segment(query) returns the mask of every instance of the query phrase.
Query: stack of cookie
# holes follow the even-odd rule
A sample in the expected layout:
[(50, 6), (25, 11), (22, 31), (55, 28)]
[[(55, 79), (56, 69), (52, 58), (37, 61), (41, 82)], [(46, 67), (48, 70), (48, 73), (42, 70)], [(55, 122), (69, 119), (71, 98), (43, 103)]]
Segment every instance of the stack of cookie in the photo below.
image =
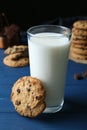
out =
[(75, 61), (83, 63), (87, 63), (87, 20), (77, 20), (79, 21), (75, 21), (73, 24), (72, 31), (71, 39), (70, 54), (70, 59), (71, 59)]
[(28, 46), (26, 45), (15, 45), (11, 47), (8, 47), (7, 50), (6, 48), (4, 52), (6, 55), (3, 60), (3, 63), (8, 66), (13, 67), (21, 67), (29, 65), (29, 59), (28, 50)]

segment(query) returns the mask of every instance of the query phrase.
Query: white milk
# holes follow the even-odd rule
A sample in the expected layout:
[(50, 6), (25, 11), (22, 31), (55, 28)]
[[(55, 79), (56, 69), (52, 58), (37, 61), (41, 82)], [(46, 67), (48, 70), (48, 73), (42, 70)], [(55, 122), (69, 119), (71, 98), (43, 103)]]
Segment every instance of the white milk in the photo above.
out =
[[(68, 38), (61, 35), (62, 34), (52, 33), (39, 33), (34, 35), (38, 37), (39, 38), (33, 37), (32, 36), (28, 42), (29, 44), (29, 50), (30, 66), (31, 76), (39, 78), (43, 83), (46, 90), (46, 99), (47, 107), (55, 107), (62, 103), (64, 99), (64, 90), (66, 78), (66, 74), (67, 66), (68, 57), (70, 42)], [(60, 36), (62, 37), (59, 37)]]

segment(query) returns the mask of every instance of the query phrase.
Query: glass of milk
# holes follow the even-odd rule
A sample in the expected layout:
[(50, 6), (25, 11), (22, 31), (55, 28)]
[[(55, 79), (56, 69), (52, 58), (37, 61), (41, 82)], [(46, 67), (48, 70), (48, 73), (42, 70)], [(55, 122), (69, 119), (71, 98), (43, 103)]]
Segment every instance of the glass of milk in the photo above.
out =
[(36, 77), (41, 80), (46, 90), (46, 108), (43, 113), (54, 113), (62, 109), (64, 102), (64, 92), (66, 80), (66, 75), (68, 62), (68, 58), (70, 45), (70, 38), (71, 30), (68, 28), (63, 26), (57, 25), (38, 25), (36, 26), (30, 27), (27, 31), (28, 45), (29, 51), (30, 69), (30, 75), (34, 77)]

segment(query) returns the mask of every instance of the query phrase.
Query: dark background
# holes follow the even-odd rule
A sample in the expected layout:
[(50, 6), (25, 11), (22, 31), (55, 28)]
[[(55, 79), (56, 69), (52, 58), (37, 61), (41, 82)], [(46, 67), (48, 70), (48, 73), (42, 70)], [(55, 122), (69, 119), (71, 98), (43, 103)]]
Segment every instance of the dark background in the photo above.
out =
[(9, 19), (9, 23), (14, 23), (20, 26), (21, 30), (25, 30), (25, 31), (30, 27), (34, 25), (42, 24), (44, 23), (48, 23), (50, 21), (54, 21), (60, 18), (62, 19), (67, 18), (69, 18), (75, 16), (87, 16), (87, 6), (86, 2), (82, 1), (66, 1), (62, 0), (58, 1), (58, 0), (56, 2), (52, 0), (48, 1), (43, 0), (39, 1), (35, 0), (36, 1), (32, 0), (31, 1), (27, 0), (12, 0), (10, 1), (6, 0), (2, 0), (4, 1), (0, 1), (0, 12), (4, 12), (8, 18)]

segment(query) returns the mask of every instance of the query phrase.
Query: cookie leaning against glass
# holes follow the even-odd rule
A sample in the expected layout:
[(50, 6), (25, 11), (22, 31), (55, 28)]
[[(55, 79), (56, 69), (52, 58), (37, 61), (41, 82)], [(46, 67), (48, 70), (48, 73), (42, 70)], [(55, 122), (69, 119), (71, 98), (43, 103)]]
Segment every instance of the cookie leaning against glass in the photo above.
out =
[(87, 63), (87, 20), (77, 20), (79, 21), (75, 21), (73, 24), (72, 31), (71, 39), (70, 54), (70, 59), (71, 59), (77, 62), (83, 63)]
[(20, 115), (33, 118), (34, 117), (38, 116), (39, 115), (43, 112), (46, 107), (45, 99), (46, 97), (46, 92), (44, 87), (41, 81), (38, 79), (34, 77), (29, 76), (25, 76), (20, 78), (13, 84), (11, 94), (11, 100), (15, 109)]

